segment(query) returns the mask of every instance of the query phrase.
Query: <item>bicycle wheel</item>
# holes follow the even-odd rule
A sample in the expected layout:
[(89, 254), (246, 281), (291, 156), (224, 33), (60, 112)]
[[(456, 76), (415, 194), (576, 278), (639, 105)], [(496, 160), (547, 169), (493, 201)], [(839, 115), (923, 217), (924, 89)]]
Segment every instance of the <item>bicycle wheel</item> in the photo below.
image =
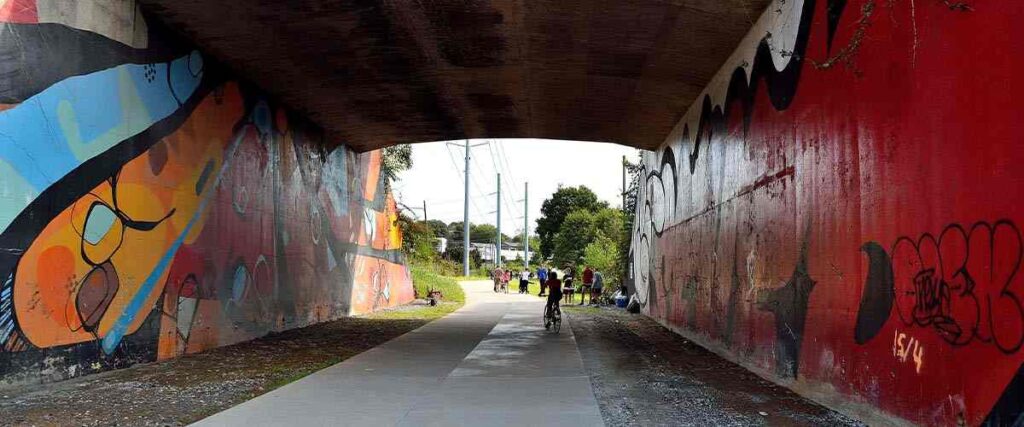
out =
[(553, 319), (552, 322), (553, 332), (557, 334), (560, 330), (560, 327), (562, 322), (560, 309), (556, 309), (552, 315)]

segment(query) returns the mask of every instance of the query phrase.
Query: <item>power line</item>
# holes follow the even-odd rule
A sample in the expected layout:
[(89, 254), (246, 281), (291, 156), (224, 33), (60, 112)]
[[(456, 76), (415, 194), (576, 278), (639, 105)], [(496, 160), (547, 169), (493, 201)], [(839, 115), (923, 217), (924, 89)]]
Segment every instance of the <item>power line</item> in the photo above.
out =
[(495, 149), (489, 150), (491, 155), (492, 164), (494, 165), (495, 169), (502, 172), (502, 177), (505, 182), (505, 185), (510, 187), (511, 191), (510, 196), (512, 196), (514, 201), (517, 198), (515, 194), (516, 192), (515, 184), (514, 180), (510, 181), (512, 174), (511, 170), (505, 166), (508, 163), (502, 159), (503, 153), (501, 143), (495, 140), (493, 143), (495, 145)]
[[(446, 149), (448, 153), (453, 166), (458, 173), (463, 174), (464, 170), (460, 169), (457, 163), (454, 158), (450, 147), (446, 146)], [(484, 218), (479, 207), (476, 203), (476, 197), (471, 196), (470, 199), (471, 205), (476, 213), (478, 218)]]
[[(516, 175), (512, 173), (512, 168), (507, 159), (508, 158), (507, 153), (504, 147), (503, 141), (499, 141), (497, 144), (499, 149), (501, 153), (501, 159), (505, 164), (509, 174), (508, 178), (512, 181), (514, 194), (518, 194), (518, 189), (520, 184), (516, 178)], [(518, 195), (516, 197), (517, 201), (519, 199)]]
[[(491, 157), (492, 165), (494, 166), (495, 170), (501, 173), (500, 177), (506, 187), (510, 188), (512, 194), (508, 194), (511, 192), (506, 192), (502, 198), (506, 208), (514, 208), (510, 211), (517, 211), (518, 207), (516, 201), (517, 199), (514, 194), (516, 190), (513, 182), (511, 186), (507, 176), (511, 174), (511, 172), (504, 168), (501, 161), (496, 158), (501, 156), (496, 149), (492, 150), (488, 146)], [(494, 142), (494, 144), (500, 147), (500, 143)]]

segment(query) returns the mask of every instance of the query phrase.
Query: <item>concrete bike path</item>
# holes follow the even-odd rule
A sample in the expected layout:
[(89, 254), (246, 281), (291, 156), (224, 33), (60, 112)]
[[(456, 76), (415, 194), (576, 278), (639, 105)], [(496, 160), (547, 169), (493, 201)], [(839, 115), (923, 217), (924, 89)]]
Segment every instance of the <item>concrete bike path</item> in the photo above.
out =
[(240, 426), (435, 425), (504, 425), (520, 427), (526, 425), (603, 425), (601, 414), (568, 321), (564, 322), (559, 335), (545, 331), (541, 322), (543, 300), (534, 296), (493, 293), (490, 281), (462, 282), (467, 295), (467, 304), (456, 312), (347, 360), (193, 424), (197, 426)]

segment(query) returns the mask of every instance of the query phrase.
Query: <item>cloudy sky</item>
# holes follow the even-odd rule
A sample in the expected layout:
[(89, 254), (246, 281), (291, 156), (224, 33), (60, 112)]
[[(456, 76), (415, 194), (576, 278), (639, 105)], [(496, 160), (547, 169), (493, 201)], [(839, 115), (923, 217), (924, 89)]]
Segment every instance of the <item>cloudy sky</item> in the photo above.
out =
[[(625, 155), (631, 161), (636, 161), (638, 154), (636, 149), (615, 144), (533, 139), (517, 139), (489, 140), (470, 140), (471, 144), (485, 144), (472, 149), (470, 168), (470, 222), (496, 224), (496, 173), (502, 173), (502, 230), (506, 235), (519, 234), (523, 228), (524, 196), (524, 183), (529, 182), (529, 219), (531, 231), (535, 226), (542, 202), (553, 194), (560, 184), (566, 186), (587, 185), (603, 200), (616, 207), (621, 205), (621, 158)], [(453, 142), (461, 146), (450, 146), (444, 142), (413, 144), (413, 167), (399, 176), (400, 180), (394, 186), (395, 197), (400, 204), (413, 208), (416, 215), (422, 219), (422, 204), (426, 201), (428, 218), (446, 222), (461, 221), (463, 217), (463, 152), (462, 140)]]

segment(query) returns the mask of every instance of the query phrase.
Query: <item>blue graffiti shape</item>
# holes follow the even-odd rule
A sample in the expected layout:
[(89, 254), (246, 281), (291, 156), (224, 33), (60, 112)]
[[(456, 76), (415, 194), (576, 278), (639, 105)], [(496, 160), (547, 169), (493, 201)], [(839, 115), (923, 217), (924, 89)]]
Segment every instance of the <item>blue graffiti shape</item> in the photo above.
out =
[(127, 64), (85, 75), (72, 77), (59, 82), (13, 108), (0, 113), (0, 176), (16, 184), (13, 189), (0, 189), (0, 232), (4, 231), (10, 224), (38, 195), (87, 161), (145, 130), (174, 113), (197, 91), (203, 75), (203, 61), (200, 54), (194, 52), (169, 62), (152, 64)]

